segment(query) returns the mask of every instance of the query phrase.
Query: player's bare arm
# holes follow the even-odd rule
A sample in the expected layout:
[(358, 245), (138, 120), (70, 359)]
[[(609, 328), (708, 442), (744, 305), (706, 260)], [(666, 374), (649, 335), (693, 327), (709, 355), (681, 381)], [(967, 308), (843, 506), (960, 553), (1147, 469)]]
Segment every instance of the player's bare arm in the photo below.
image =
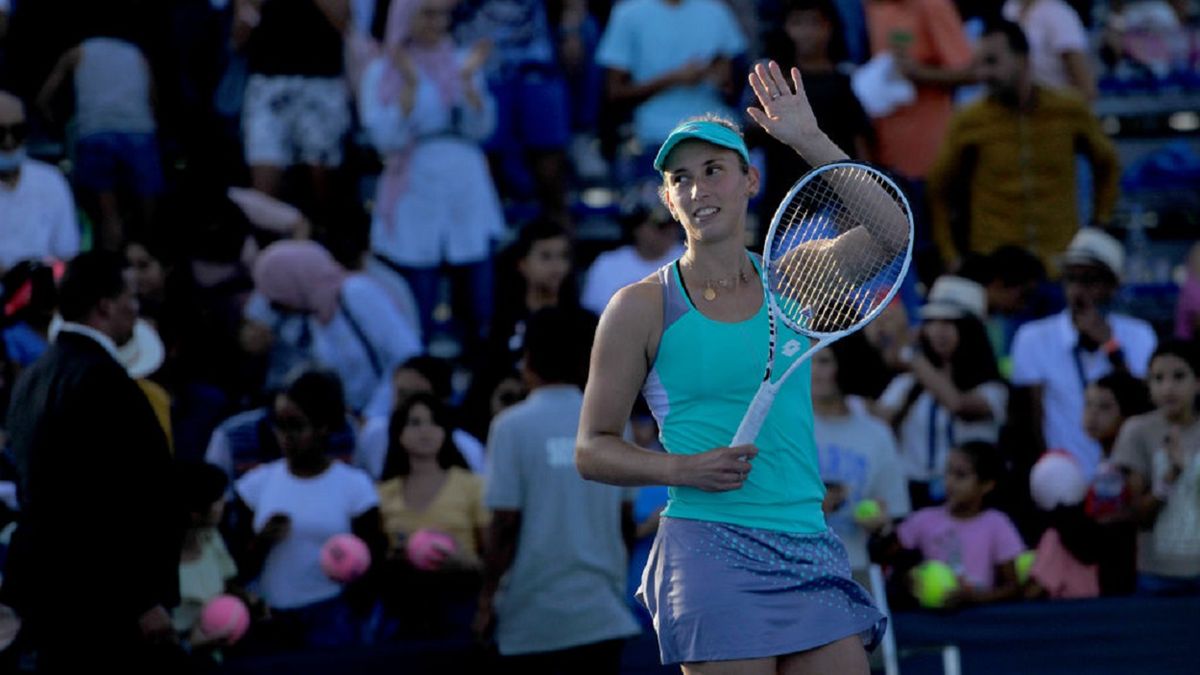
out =
[(662, 287), (652, 278), (624, 288), (612, 300), (600, 319), (592, 354), (589, 379), (585, 392), (576, 448), (576, 466), (585, 479), (613, 484), (633, 486), (644, 485), (689, 486), (711, 491), (740, 489), (751, 466), (740, 457), (752, 458), (758, 451), (751, 447), (719, 448), (693, 455), (677, 455), (641, 448), (626, 441), (623, 436), (633, 405), (653, 362), (662, 329)]

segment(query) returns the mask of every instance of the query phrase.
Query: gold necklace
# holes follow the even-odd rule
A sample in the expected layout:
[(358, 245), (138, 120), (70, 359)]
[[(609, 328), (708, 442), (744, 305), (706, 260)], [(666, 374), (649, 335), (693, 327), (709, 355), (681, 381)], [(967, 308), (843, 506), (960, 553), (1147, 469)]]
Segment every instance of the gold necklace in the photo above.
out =
[(725, 290), (733, 288), (740, 283), (748, 283), (748, 279), (745, 270), (741, 269), (734, 277), (715, 279), (709, 279), (704, 281), (704, 287), (703, 296), (706, 301), (714, 301), (718, 295), (717, 288)]

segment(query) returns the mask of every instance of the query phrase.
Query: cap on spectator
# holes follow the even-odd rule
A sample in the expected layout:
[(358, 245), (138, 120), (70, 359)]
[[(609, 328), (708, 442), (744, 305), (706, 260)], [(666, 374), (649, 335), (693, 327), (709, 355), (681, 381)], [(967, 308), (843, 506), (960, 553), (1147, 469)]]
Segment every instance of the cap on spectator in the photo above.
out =
[(985, 318), (987, 305), (986, 292), (983, 286), (966, 278), (950, 275), (944, 275), (936, 279), (928, 295), (926, 304), (919, 309), (919, 316), (924, 320), (954, 320), (970, 316), (980, 319)]
[(1121, 279), (1124, 262), (1124, 250), (1122, 245), (1117, 239), (1096, 228), (1084, 228), (1079, 230), (1068, 246), (1061, 259), (1063, 265), (1077, 264), (1101, 266), (1110, 271), (1117, 280)]

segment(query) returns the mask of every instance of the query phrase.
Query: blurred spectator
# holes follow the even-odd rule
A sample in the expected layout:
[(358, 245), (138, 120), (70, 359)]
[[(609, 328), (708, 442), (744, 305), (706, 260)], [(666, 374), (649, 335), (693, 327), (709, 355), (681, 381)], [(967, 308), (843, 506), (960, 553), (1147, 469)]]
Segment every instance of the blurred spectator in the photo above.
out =
[(56, 258), (67, 261), (79, 251), (80, 237), (73, 199), (66, 181), (54, 167), (27, 157), (26, 144), (29, 128), (24, 104), (10, 93), (0, 90), (0, 229), (4, 234), (0, 239), (0, 273), (24, 259)]
[(910, 483), (910, 495), (914, 506), (919, 507), (943, 502), (945, 488), (939, 479), (945, 471), (946, 458), (952, 448), (969, 441), (997, 442), (1000, 430), (1006, 419), (1008, 390), (1000, 375), (982, 322), (986, 308), (985, 292), (979, 285), (959, 277), (943, 276), (936, 281), (920, 314), (922, 321), (916, 347), (910, 346), (901, 358), (909, 371), (894, 378), (879, 399), (878, 412), (896, 431), (905, 473)]
[(572, 272), (572, 242), (565, 229), (553, 221), (541, 219), (529, 223), (522, 228), (516, 241), (497, 256), (497, 306), (489, 333), (484, 362), (476, 368), (463, 407), (465, 428), (480, 439), (486, 437), (491, 416), (491, 398), (500, 380), (516, 369), (524, 348), (524, 338), (529, 316), (540, 309), (553, 307), (586, 314), (579, 306), (577, 287)]
[(177, 467), (177, 486), (187, 512), (187, 523), (179, 562), (180, 604), (172, 613), (174, 627), (181, 639), (194, 651), (217, 646), (214, 636), (207, 636), (200, 628), (200, 616), (205, 605), (218, 596), (234, 590), (233, 583), (237, 576), (236, 564), (217, 528), (223, 520), (229, 479), (219, 468), (200, 462), (181, 463)]
[(920, 509), (903, 521), (879, 546), (887, 560), (896, 558), (902, 549), (918, 552), (920, 559), (940, 561), (949, 565), (958, 579), (958, 587), (945, 602), (948, 608), (1016, 598), (1019, 590), (1014, 562), (1026, 547), (1013, 523), (1003, 512), (986, 507), (988, 496), (996, 490), (1003, 473), (1003, 461), (995, 447), (984, 442), (968, 442), (952, 450), (946, 460), (945, 471), (946, 505)]
[[(38, 672), (87, 672), (103, 664), (133, 672), (172, 672), (176, 648), (169, 609), (179, 601), (178, 569), (183, 517), (173, 488), (168, 444), (147, 400), (117, 360), (117, 345), (130, 340), (138, 312), (132, 276), (118, 255), (92, 251), (72, 259), (63, 277), (59, 297), (63, 326), (52, 348), (22, 375), (15, 388), (8, 429), (19, 475), (20, 519), (5, 566), (4, 601), (20, 613), (28, 639), (38, 653)], [(105, 518), (81, 528), (80, 516), (93, 511), (103, 504)]]
[[(862, 405), (850, 405), (850, 397), (860, 395), (870, 397), (879, 391), (870, 392), (863, 385), (872, 381), (882, 369), (881, 359), (861, 334), (852, 334), (817, 352), (811, 362), (815, 438), (820, 462), (821, 477), (827, 487), (825, 512), (828, 524), (846, 546), (851, 569), (857, 571), (866, 570), (870, 564), (867, 545), (869, 535), (879, 531), (889, 521), (907, 516), (910, 510), (908, 488), (898, 455), (895, 438), (890, 428), (867, 413)], [(868, 518), (856, 518), (855, 509), (863, 500), (873, 500), (879, 507), (879, 513)]]
[(1094, 476), (1100, 457), (1100, 446), (1085, 434), (1081, 423), (1084, 407), (1084, 394), (1087, 384), (1113, 371), (1125, 371), (1137, 377), (1145, 376), (1150, 355), (1157, 342), (1152, 328), (1142, 320), (1109, 311), (1117, 289), (1124, 260), (1124, 249), (1114, 238), (1094, 228), (1079, 230), (1062, 258), (1064, 290), (1068, 306), (1060, 313), (1025, 324), (1014, 337), (1012, 385), (1029, 388), (1031, 410), (1014, 418), (1030, 421), (1037, 440), (1034, 456), (1040, 455), (1042, 449), (1064, 449), (1076, 457), (1089, 481)]
[(1091, 66), (1091, 54), (1088, 34), (1076, 11), (1065, 0), (1005, 0), (1002, 12), (1005, 19), (1020, 25), (1029, 42), (1029, 62), (1032, 79), (1037, 84), (1048, 89), (1071, 90), (1089, 103), (1097, 97), (1096, 81)]
[(1046, 597), (1057, 599), (1094, 598), (1100, 595), (1099, 551), (1101, 544), (1099, 526), (1085, 515), (1083, 501), (1085, 482), (1082, 471), (1073, 457), (1059, 451), (1052, 451), (1036, 463), (1030, 476), (1030, 490), (1048, 525), (1039, 540), (1023, 591), (1026, 597)]
[(329, 203), (333, 188), (331, 172), (343, 163), (343, 140), (352, 123), (347, 87), (343, 77), (343, 35), (349, 20), (348, 0), (233, 0), (234, 13), (232, 33), (233, 44), (245, 54), (248, 72), (242, 116), (245, 155), (255, 189), (280, 197), (285, 170), (293, 166), (305, 166), (312, 191), (305, 193), (319, 204)]
[(1150, 363), (1149, 386), (1156, 410), (1130, 419), (1119, 434), (1112, 460), (1127, 471), (1136, 511), (1142, 527), (1138, 543), (1138, 593), (1150, 595), (1200, 595), (1200, 420), (1198, 406), (1200, 394), (1200, 354), (1195, 346), (1187, 343), (1167, 342), (1156, 349)]
[(57, 284), (63, 273), (65, 265), (59, 262), (44, 263), (39, 261), (25, 260), (8, 269), (0, 280), (0, 299), (3, 311), (3, 331), (4, 353), (15, 369), (14, 375), (37, 360), (48, 348), (50, 340), (50, 328), (57, 306)]
[[(850, 158), (868, 161), (873, 157), (873, 130), (871, 122), (851, 88), (849, 77), (836, 67), (846, 59), (846, 49), (840, 16), (833, 0), (789, 0), (785, 4), (782, 26), (768, 41), (768, 56), (785, 67), (793, 64), (801, 70), (806, 95), (816, 117), (818, 125)], [(766, 162), (765, 185), (760, 203), (767, 222), (795, 180), (809, 168), (794, 150), (781, 143), (763, 143)]]
[(488, 541), (484, 584), (475, 628), (482, 633), (494, 620), (496, 641), (507, 672), (619, 672), (623, 641), (639, 630), (624, 601), (628, 546), (633, 536), (632, 490), (582, 480), (574, 465), (574, 450), (583, 394), (576, 383), (579, 362), (590, 349), (594, 325), (584, 330), (573, 315), (561, 309), (545, 309), (531, 316), (523, 349), (522, 373), (531, 388), (530, 397), (497, 416), (487, 442), (491, 459), (484, 500), (494, 514)]
[(1101, 446), (1103, 458), (1098, 466), (1095, 477), (1088, 487), (1084, 502), (1085, 513), (1102, 527), (1099, 573), (1100, 590), (1103, 595), (1125, 595), (1133, 592), (1136, 586), (1137, 525), (1133, 507), (1133, 499), (1125, 471), (1113, 462), (1112, 454), (1116, 440), (1127, 419), (1153, 410), (1145, 382), (1124, 372), (1114, 372), (1090, 383), (1086, 391), (1083, 423), (1085, 432)]
[[(396, 406), (415, 394), (428, 394), (445, 403), (447, 396), (434, 382), (440, 379), (435, 372), (449, 366), (430, 356), (417, 356), (406, 361), (395, 369), (386, 387), (381, 387), (364, 413), (365, 420), (361, 429), (355, 454), (354, 464), (368, 472), (375, 480), (380, 480), (385, 470), (386, 459), (391, 442), (389, 429)], [(477, 473), (483, 473), (485, 460), (483, 445), (467, 431), (451, 426), (448, 432), (452, 444), (462, 456), (470, 470)]]
[(371, 227), (371, 254), (394, 274), (400, 274), (413, 289), (419, 307), (421, 331), (427, 341), (433, 337), (435, 307), (439, 304), (443, 269), (451, 281), (454, 318), (460, 329), (463, 351), (476, 358), (492, 308), (490, 256), (492, 240), (505, 232), (504, 218), (486, 161), (478, 144), (495, 129), (495, 104), (480, 72), (489, 55), (490, 43), (477, 41), (469, 50), (459, 50), (448, 32), (453, 3), (448, 0), (393, 0), (389, 10), (384, 54), (372, 61), (363, 77), (360, 107), (363, 124), (376, 148), (384, 155), (384, 167), (375, 201), (375, 214)]
[[(73, 81), (73, 115), (68, 131), (69, 141), (74, 143), (74, 166), (72, 177), (97, 225), (96, 242), (102, 249), (119, 250), (125, 238), (153, 224), (156, 199), (165, 187), (156, 133), (154, 81), (150, 65), (140, 48), (126, 37), (129, 26), (115, 26), (93, 28), (92, 36), (62, 54), (37, 96), (38, 107), (48, 120), (53, 120), (54, 108), (52, 104), (68, 79)], [(121, 196), (129, 194), (136, 198), (136, 204), (123, 203)]]
[[(213, 432), (204, 455), (204, 461), (223, 470), (231, 482), (235, 482), (248, 472), (262, 465), (272, 463), (284, 457), (283, 444), (287, 430), (286, 423), (275, 416), (275, 401), (271, 405), (239, 413), (220, 424)], [(332, 423), (323, 441), (330, 458), (349, 463), (355, 455), (357, 436), (352, 417), (347, 417), (340, 424)], [(288, 388), (301, 382), (300, 377), (309, 369), (303, 365), (292, 373), (276, 395), (276, 400), (281, 396), (288, 397)]]
[(740, 89), (740, 79), (733, 76), (732, 62), (746, 51), (747, 43), (736, 17), (723, 0), (633, 0), (615, 5), (598, 48), (595, 60), (607, 69), (606, 80), (607, 98), (611, 104), (629, 106), (633, 111), (634, 132), (639, 154), (629, 159), (634, 173), (625, 180), (650, 177), (653, 154), (680, 120), (709, 112), (732, 118), (736, 117), (728, 104), (729, 97)]
[[(451, 440), (451, 431), (443, 405), (430, 393), (416, 393), (401, 401), (390, 419), (387, 454), (382, 477), (377, 487), (384, 529), (390, 544), (384, 594), (385, 612), (398, 618), (400, 635), (429, 638), (468, 638), (480, 585), (481, 557), (484, 533), (490, 517), (483, 503), (483, 478), (470, 472)], [(426, 561), (413, 559), (405, 552), (409, 538), (422, 529), (449, 536), (454, 546)]]
[(356, 414), (365, 407), (374, 391), (396, 365), (422, 350), (414, 333), (382, 289), (363, 275), (350, 273), (339, 265), (323, 247), (312, 241), (281, 241), (268, 246), (254, 263), (255, 292), (245, 309), (247, 324), (243, 331), (244, 340), (261, 353), (266, 346), (270, 361), (265, 388), (269, 391), (298, 363), (312, 361), (334, 369), (344, 383), (347, 406)]
[(237, 563), (244, 581), (257, 580), (257, 587), (270, 610), (278, 645), (289, 649), (359, 645), (361, 622), (348, 598), (361, 592), (371, 578), (370, 573), (345, 587), (324, 574), (319, 561), (321, 548), (332, 535), (351, 532), (368, 545), (375, 565), (381, 560), (386, 545), (382, 530), (377, 495), (367, 474), (330, 457), (330, 437), (345, 419), (342, 390), (335, 373), (309, 369), (298, 374), (285, 391), (276, 397), (272, 410), (274, 431), (284, 457), (255, 468), (236, 481), (233, 520), (236, 530), (234, 549), (242, 556)]
[(951, 96), (954, 86), (974, 81), (971, 69), (971, 51), (958, 13), (950, 0), (867, 0), (866, 7), (872, 57), (889, 52), (895, 60), (899, 73), (916, 85), (916, 100), (875, 121), (880, 163), (911, 180), (922, 181), (932, 165), (952, 114)]
[(1196, 243), (1190, 249), (1186, 263), (1186, 278), (1181, 289), (1177, 303), (1176, 310), (1174, 332), (1175, 337), (1185, 340), (1192, 340), (1200, 336), (1200, 243)]
[(642, 280), (664, 265), (680, 257), (685, 249), (679, 238), (680, 227), (661, 203), (635, 207), (621, 218), (623, 228), (631, 242), (616, 249), (602, 253), (596, 258), (587, 272), (580, 301), (582, 307), (597, 315), (601, 314), (614, 294), (624, 286)]
[[(570, 140), (570, 101), (562, 67), (555, 52), (555, 34), (562, 27), (549, 24), (545, 3), (538, 0), (470, 0), (461, 3), (455, 32), (461, 44), (475, 44), (484, 39), (494, 45), (494, 53), (485, 66), (486, 78), (496, 105), (496, 126), (485, 146), (493, 164), (493, 174), (500, 180), (502, 193), (507, 197), (521, 199), (536, 197), (542, 216), (565, 224), (567, 220), (567, 166), (565, 150)], [(559, 19), (567, 19), (572, 15), (564, 12)]]
[(931, 219), (934, 237), (944, 261), (952, 270), (967, 253), (989, 254), (1006, 243), (1024, 246), (1037, 255), (1055, 278), (1060, 273), (1055, 259), (1083, 223), (1079, 222), (1076, 185), (1075, 156), (1080, 151), (1090, 162), (1094, 176), (1093, 219), (1101, 224), (1110, 220), (1117, 195), (1118, 173), (1116, 150), (1085, 102), (1036, 85), (1031, 74), (1028, 43), (1018, 25), (1000, 21), (987, 28), (977, 52), (978, 71), (989, 87), (989, 95), (956, 114), (929, 177)]
[(958, 271), (960, 275), (984, 286), (987, 294), (987, 310), (986, 327), (1001, 374), (1007, 378), (1012, 375), (1011, 344), (1017, 328), (1030, 320), (1043, 317), (1047, 313), (1039, 304), (1036, 292), (1045, 279), (1045, 270), (1038, 258), (1024, 248), (1014, 245), (1004, 245), (985, 256), (974, 255), (966, 258)]

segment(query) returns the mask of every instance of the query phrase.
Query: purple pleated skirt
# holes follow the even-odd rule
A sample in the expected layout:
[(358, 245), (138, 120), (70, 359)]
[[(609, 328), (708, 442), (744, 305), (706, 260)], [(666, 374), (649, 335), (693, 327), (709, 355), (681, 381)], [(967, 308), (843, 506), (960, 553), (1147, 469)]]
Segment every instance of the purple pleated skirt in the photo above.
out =
[(715, 522), (663, 517), (636, 595), (653, 616), (663, 664), (749, 659), (778, 656), (810, 650), (858, 634), (868, 650), (873, 649), (886, 629), (886, 619), (876, 608), (868, 592), (852, 579), (845, 547), (832, 532), (800, 535)]

